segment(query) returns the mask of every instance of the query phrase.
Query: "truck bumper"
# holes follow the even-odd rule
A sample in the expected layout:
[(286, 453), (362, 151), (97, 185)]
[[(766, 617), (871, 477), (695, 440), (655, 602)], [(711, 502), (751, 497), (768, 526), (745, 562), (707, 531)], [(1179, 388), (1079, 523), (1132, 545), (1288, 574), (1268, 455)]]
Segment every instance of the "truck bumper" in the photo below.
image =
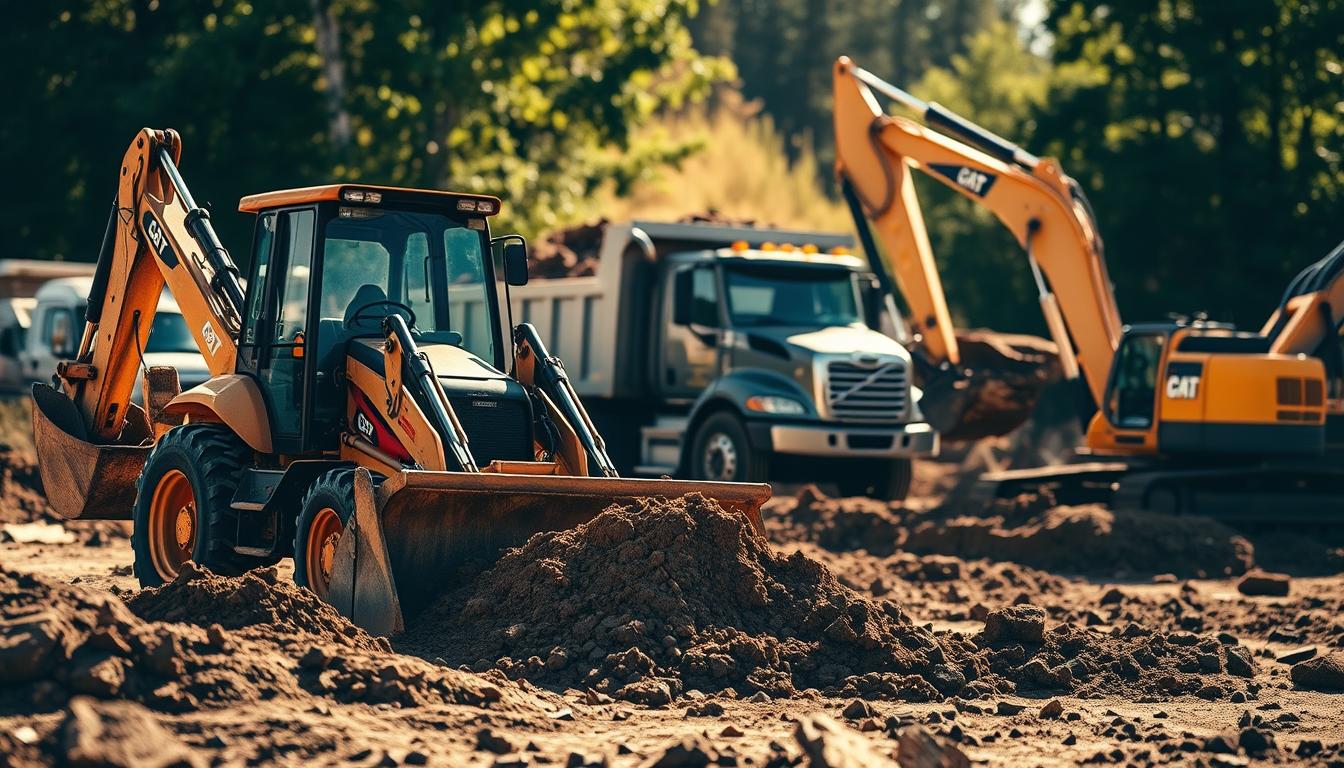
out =
[(880, 428), (863, 428), (831, 426), (769, 425), (770, 449), (777, 453), (825, 457), (862, 457), (867, 458), (933, 456), (939, 451), (939, 434), (924, 422)]

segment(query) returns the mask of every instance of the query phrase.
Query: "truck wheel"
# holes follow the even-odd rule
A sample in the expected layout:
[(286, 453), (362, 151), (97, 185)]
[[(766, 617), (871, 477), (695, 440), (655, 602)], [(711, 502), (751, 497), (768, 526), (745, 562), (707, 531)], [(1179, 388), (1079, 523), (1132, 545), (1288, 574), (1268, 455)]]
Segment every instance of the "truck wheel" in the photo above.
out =
[(237, 530), (237, 513), (230, 507), (242, 469), (250, 463), (251, 450), (225, 426), (213, 424), (189, 424), (170, 429), (151, 450), (138, 481), (133, 520), (134, 573), (142, 587), (157, 586), (175, 579), (188, 559), (223, 575), (235, 575), (255, 566), (274, 561), (240, 555), (233, 551)]
[(907, 458), (900, 458), (889, 462), (873, 463), (859, 462), (847, 469), (846, 474), (836, 481), (842, 496), (865, 496), (882, 501), (903, 501), (908, 495), (911, 486), (913, 471), (912, 461)]
[(692, 442), (692, 450), (689, 460), (690, 476), (694, 479), (731, 482), (765, 482), (768, 478), (768, 455), (764, 452), (753, 449), (740, 419), (730, 412), (724, 411), (711, 415), (698, 428)]
[(302, 501), (300, 514), (297, 521), (294, 548), (294, 580), (300, 586), (306, 587), (324, 600), (328, 598), (333, 570), (336, 546), (354, 510), (354, 470), (349, 468), (330, 470), (318, 477), (309, 488)]

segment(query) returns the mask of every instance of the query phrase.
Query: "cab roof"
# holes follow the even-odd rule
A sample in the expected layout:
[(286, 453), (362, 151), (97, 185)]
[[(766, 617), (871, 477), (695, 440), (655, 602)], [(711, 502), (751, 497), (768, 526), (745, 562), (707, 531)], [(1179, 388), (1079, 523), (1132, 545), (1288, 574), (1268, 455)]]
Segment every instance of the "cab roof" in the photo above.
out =
[(410, 201), (445, 205), (456, 211), (469, 212), (490, 216), (499, 212), (501, 199), (489, 195), (362, 184), (330, 184), (325, 185), (268, 192), (246, 196), (240, 200), (239, 211), (247, 213), (258, 213), (264, 210), (320, 202), (334, 201), (380, 205), (393, 205)]

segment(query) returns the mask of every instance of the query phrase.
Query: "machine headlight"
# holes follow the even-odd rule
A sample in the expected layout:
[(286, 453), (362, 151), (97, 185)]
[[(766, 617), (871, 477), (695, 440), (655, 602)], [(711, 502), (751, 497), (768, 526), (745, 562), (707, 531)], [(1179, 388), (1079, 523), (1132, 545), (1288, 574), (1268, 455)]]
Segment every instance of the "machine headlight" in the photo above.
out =
[(746, 401), (746, 406), (749, 410), (757, 412), (781, 415), (801, 415), (805, 413), (805, 406), (800, 402), (791, 398), (776, 396), (751, 396)]

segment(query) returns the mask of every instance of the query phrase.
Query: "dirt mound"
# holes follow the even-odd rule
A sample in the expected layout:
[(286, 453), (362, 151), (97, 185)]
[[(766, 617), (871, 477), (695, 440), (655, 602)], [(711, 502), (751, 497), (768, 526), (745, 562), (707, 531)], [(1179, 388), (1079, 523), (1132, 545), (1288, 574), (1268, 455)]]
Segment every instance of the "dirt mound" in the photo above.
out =
[(1246, 572), (1254, 564), (1254, 549), (1249, 541), (1214, 520), (1200, 517), (1177, 517), (1141, 512), (1117, 513), (1097, 505), (1054, 507), (1015, 524), (1004, 517), (959, 517), (921, 522), (911, 529), (903, 547), (911, 552), (949, 554), (961, 557), (1006, 560), (1052, 570), (1103, 575), (1168, 572), (1188, 576), (1236, 575)]
[(1224, 644), (1217, 639), (1186, 632), (1161, 633), (1135, 623), (1106, 630), (1063, 623), (1048, 627), (1046, 609), (1023, 603), (988, 613), (983, 631), (970, 640), (952, 637), (942, 638), (951, 655), (976, 676), (963, 687), (961, 696), (1034, 692), (1066, 692), (1078, 695), (1119, 695), (1155, 699), (1191, 694), (1212, 700), (1227, 698), (1236, 691), (1256, 690), (1250, 681), (1255, 669), (1250, 651), (1245, 646)]
[(774, 499), (761, 511), (770, 541), (778, 543), (809, 541), (834, 551), (864, 550), (873, 555), (882, 556), (893, 554), (904, 537), (905, 524), (904, 513), (899, 504), (889, 504), (864, 497), (832, 498), (824, 494), (814, 485), (803, 486), (792, 499)]
[[(170, 615), (209, 623), (165, 623), (143, 619), (110, 593), (50, 581), (0, 567), (0, 692), (0, 712), (51, 711), (78, 694), (105, 699), (130, 699), (162, 711), (179, 712), (281, 698), (329, 697), (336, 700), (411, 705), (453, 703), (521, 709), (533, 708), (532, 699), (502, 678), (490, 680), (388, 653), (384, 643), (356, 629), (327, 606), (303, 595), (295, 586), (278, 584), (273, 568), (230, 579), (190, 569), (181, 581), (148, 593), (135, 607), (146, 615)], [(314, 613), (315, 621), (270, 618), (270, 611), (289, 609)], [(249, 600), (265, 607), (248, 608)], [(217, 620), (228, 620), (228, 630)]]
[[(61, 525), (72, 535), (74, 540), (87, 545), (95, 546), (128, 537), (130, 532), (129, 522), (116, 521), (67, 521), (55, 513), (47, 504), (36, 459), (32, 453), (0, 445), (0, 524), (56, 523)], [(0, 541), (6, 540), (6, 534), (0, 532)]]
[(739, 518), (697, 494), (673, 501), (647, 500), (635, 506), (614, 506), (587, 524), (569, 530), (540, 534), (506, 555), (470, 587), (443, 600), (412, 624), (402, 642), (406, 651), (481, 668), (496, 667), (512, 676), (555, 685), (582, 686), (640, 703), (663, 704), (688, 689), (788, 696), (805, 687), (921, 699), (937, 697), (942, 654), (930, 633), (913, 626), (893, 602), (870, 601), (841, 586), (824, 566), (799, 554), (778, 555)]
[(188, 623), (203, 627), (217, 625), (225, 630), (242, 630), (251, 634), (265, 633), (286, 637), (310, 636), (343, 647), (369, 651), (390, 651), (386, 639), (372, 637), (351, 623), (313, 593), (279, 577), (275, 568), (260, 568), (238, 577), (223, 577), (188, 562), (176, 580), (160, 587), (144, 589), (130, 598), (126, 604), (134, 614), (147, 621)]

